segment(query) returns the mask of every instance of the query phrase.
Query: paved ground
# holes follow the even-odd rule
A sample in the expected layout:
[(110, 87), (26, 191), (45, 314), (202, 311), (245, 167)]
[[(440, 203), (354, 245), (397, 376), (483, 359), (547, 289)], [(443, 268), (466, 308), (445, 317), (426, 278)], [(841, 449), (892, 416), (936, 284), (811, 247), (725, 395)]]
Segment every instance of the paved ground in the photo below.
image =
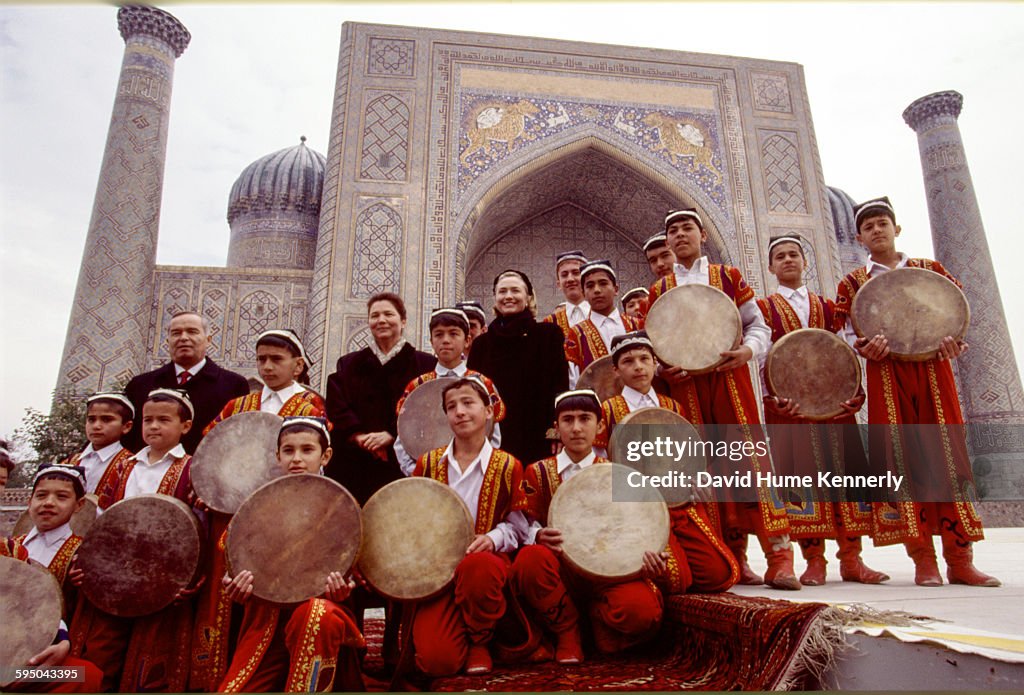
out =
[[(838, 561), (834, 558), (837, 547), (834, 542), (828, 541), (828, 583), (819, 587), (806, 587), (796, 592), (775, 590), (767, 587), (736, 586), (732, 591), (742, 595), (755, 595), (798, 601), (818, 601), (830, 603), (862, 602), (882, 610), (900, 610), (946, 620), (977, 629), (1006, 634), (1024, 636), (1024, 528), (986, 528), (986, 540), (975, 544), (975, 564), (979, 569), (1000, 579), (1004, 585), (998, 588), (981, 588), (953, 585), (930, 588), (914, 585), (914, 568), (902, 545), (873, 548), (867, 540), (863, 556), (869, 567), (888, 573), (892, 579), (883, 585), (871, 586), (842, 582), (838, 575)], [(766, 564), (755, 539), (751, 536), (748, 549), (751, 565), (755, 572), (763, 572)], [(799, 577), (805, 565), (796, 547), (796, 572)], [(940, 570), (945, 576), (945, 565), (941, 557), (940, 542), (936, 539)]]

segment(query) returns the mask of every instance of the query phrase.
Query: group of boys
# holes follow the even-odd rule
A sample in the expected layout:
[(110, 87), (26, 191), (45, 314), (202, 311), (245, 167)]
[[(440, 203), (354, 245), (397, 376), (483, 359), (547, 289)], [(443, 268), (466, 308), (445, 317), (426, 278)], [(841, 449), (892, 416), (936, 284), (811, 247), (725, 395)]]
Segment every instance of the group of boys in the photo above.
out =
[[(949, 338), (938, 359), (918, 364), (892, 360), (884, 336), (858, 338), (846, 328), (851, 298), (864, 281), (897, 266), (925, 267), (947, 275), (939, 264), (895, 253), (896, 217), (888, 200), (878, 199), (857, 208), (858, 237), (872, 255), (868, 265), (845, 278), (836, 303), (810, 293), (801, 281), (807, 260), (799, 237), (774, 238), (769, 245), (770, 269), (780, 282), (779, 292), (758, 301), (737, 268), (709, 262), (701, 248), (708, 235), (695, 209), (669, 212), (665, 230), (643, 246), (657, 280), (649, 290), (630, 292), (629, 308), (617, 309), (617, 277), (609, 261), (588, 262), (579, 251), (561, 255), (556, 262), (558, 282), (568, 301), (547, 319), (562, 326), (574, 377), (599, 357), (609, 355), (624, 388), (604, 403), (591, 389), (572, 389), (556, 398), (554, 429), (561, 445), (558, 455), (525, 465), (499, 448), (504, 402), (487, 376), (466, 369), (465, 357), (487, 320), (482, 307), (472, 301), (432, 312), (429, 331), (439, 365), (408, 384), (406, 395), (427, 380), (445, 378), (441, 402), (453, 435), (449, 444), (403, 464), (408, 474), (431, 477), (451, 487), (470, 507), (476, 531), (449, 589), (417, 607), (410, 631), (417, 669), (428, 675), (489, 672), (495, 653), (512, 654), (500, 644), (507, 622), (519, 621), (533, 639), (515, 657), (572, 664), (584, 660), (584, 643), (608, 654), (652, 637), (660, 624), (666, 597), (675, 593), (725, 591), (737, 582), (761, 583), (745, 561), (746, 534), (755, 533), (769, 561), (764, 583), (788, 590), (825, 582), (823, 539), (839, 540), (842, 579), (875, 584), (888, 578), (860, 560), (860, 535), (872, 535), (877, 542), (904, 542), (916, 564), (918, 585), (942, 584), (929, 535), (941, 533), (949, 582), (994, 586), (999, 582), (972, 567), (969, 544), (981, 537), (981, 525), (968, 499), (942, 504), (903, 503), (867, 514), (866, 526), (854, 526), (848, 502), (828, 508), (829, 529), (804, 532), (789, 520), (785, 504), (771, 496), (712, 505), (699, 498), (671, 511), (671, 539), (662, 552), (645, 554), (640, 578), (610, 583), (580, 576), (561, 559), (562, 532), (548, 525), (548, 507), (560, 484), (600, 462), (611, 430), (630, 412), (649, 407), (670, 409), (698, 426), (740, 425), (748, 437), (762, 437), (760, 412), (748, 366), (786, 332), (808, 326), (843, 332), (868, 363), (868, 417), (870, 422), (936, 422), (961, 423), (949, 362), (967, 347)], [(185, 393), (160, 388), (149, 395), (141, 411), (144, 448), (133, 455), (118, 444), (137, 414), (124, 394), (102, 393), (88, 399), (87, 448), (64, 465), (42, 468), (36, 477), (29, 511), (36, 528), (26, 537), (5, 542), (9, 554), (43, 559), (65, 587), (70, 625), (36, 661), (51, 663), (64, 656), (89, 662), (93, 688), (101, 671), (103, 689), (256, 691), (360, 686), (359, 657), (364, 644), (350, 607), (350, 594), (360, 577), (331, 573), (321, 596), (287, 610), (252, 599), (253, 573), (246, 568), (229, 577), (223, 560), (226, 520), (209, 511), (190, 487), (189, 460), (179, 441), (193, 427), (193, 408)], [(70, 532), (69, 518), (86, 492), (96, 492), (101, 510), (121, 500), (152, 492), (171, 494), (190, 504), (205, 521), (207, 548), (203, 576), (159, 613), (132, 620), (104, 614), (76, 591), (84, 576), (71, 560), (80, 539)], [(722, 353), (723, 363), (710, 373), (693, 375), (661, 363), (641, 325), (648, 304), (675, 287), (695, 283), (715, 286), (735, 301), (744, 327), (741, 346)], [(283, 472), (318, 474), (330, 459), (329, 430), (319, 399), (300, 398), (304, 405), (283, 423), (276, 453)], [(305, 357), (297, 338), (283, 337), (299, 346), (275, 369), (260, 370), (276, 393), (291, 386)], [(803, 424), (798, 404), (765, 395), (763, 406), (769, 418)], [(790, 536), (799, 537), (809, 569), (799, 579), (795, 576)], [(219, 419), (263, 406), (242, 397), (226, 405)], [(842, 421), (850, 421), (865, 398), (844, 402)], [(769, 470), (772, 461), (752, 454), (748, 463), (756, 470)], [(63, 504), (52, 501), (54, 486), (64, 491)], [(780, 455), (776, 469), (790, 464)]]

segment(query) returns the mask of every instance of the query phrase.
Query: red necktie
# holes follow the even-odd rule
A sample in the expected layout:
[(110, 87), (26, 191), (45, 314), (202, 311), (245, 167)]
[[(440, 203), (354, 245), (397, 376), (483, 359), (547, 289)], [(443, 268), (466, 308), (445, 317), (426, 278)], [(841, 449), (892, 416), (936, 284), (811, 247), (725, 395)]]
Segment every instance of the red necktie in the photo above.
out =
[(179, 385), (184, 385), (188, 382), (192, 375), (187, 370), (182, 372), (178, 375), (178, 379)]

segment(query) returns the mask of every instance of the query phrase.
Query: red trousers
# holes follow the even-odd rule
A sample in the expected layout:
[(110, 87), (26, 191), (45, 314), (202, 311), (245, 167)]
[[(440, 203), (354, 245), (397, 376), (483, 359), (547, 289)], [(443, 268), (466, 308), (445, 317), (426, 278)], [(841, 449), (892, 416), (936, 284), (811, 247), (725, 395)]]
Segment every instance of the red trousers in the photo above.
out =
[(528, 545), (520, 550), (511, 568), (510, 581), (511, 588), (539, 613), (546, 627), (557, 634), (578, 628), (577, 600), (588, 602), (597, 647), (601, 652), (610, 653), (635, 644), (652, 636), (661, 623), (663, 608), (661, 593), (650, 581), (636, 580), (613, 584), (590, 582), (574, 574), (563, 565), (553, 551), (544, 546)]
[(96, 693), (102, 691), (103, 673), (98, 667), (88, 661), (71, 656), (67, 656), (58, 669), (78, 668), (84, 670), (84, 682), (36, 683), (15, 683), (7, 687), (10, 692), (29, 693)]
[(239, 643), (225, 676), (217, 689), (221, 692), (321, 692), (333, 690), (336, 684), (343, 690), (363, 690), (363, 685), (354, 649), (365, 645), (352, 617), (346, 609), (329, 600), (317, 598), (307, 601), (292, 610), (286, 610), (255, 600), (246, 606), (239, 636)]
[(673, 577), (669, 584), (671, 593), (712, 593), (723, 592), (735, 585), (739, 577), (739, 568), (733, 555), (715, 530), (701, 503), (690, 507), (670, 509), (672, 532), (669, 543), (670, 558), (670, 572), (677, 566), (680, 577)]
[(456, 567), (454, 589), (447, 589), (441, 595), (418, 606), (412, 623), (412, 637), (418, 669), (429, 676), (436, 677), (458, 673), (464, 665), (469, 644), (480, 645), (487, 644), (493, 636), (495, 626), (505, 612), (506, 604), (504, 590), (508, 580), (510, 561), (505, 554), (482, 552), (468, 555)]

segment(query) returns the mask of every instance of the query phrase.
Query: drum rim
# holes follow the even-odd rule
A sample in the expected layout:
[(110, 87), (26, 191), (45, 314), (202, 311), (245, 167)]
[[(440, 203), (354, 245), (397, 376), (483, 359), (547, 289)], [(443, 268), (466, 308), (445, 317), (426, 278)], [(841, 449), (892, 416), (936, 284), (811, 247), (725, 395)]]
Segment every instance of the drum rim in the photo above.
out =
[[(614, 466), (629, 470), (637, 470), (624, 464), (609, 461), (604, 463), (594, 464), (560, 485), (553, 496), (548, 509), (548, 522), (554, 528), (560, 528), (553, 521), (553, 512), (557, 512), (555, 505), (555, 500), (564, 489), (590, 470), (598, 470), (606, 466), (612, 469), (614, 475)], [(625, 574), (612, 576), (598, 575), (588, 569), (581, 566), (563, 549), (561, 556), (578, 572), (589, 578), (612, 581), (627, 581), (640, 576), (640, 569)], [(660, 543), (660, 547), (654, 552), (663, 552), (667, 546), (672, 533), (671, 526), (671, 517), (668, 506), (658, 492), (661, 503), (659, 508), (662, 512), (662, 529), (664, 537)], [(650, 504), (657, 504), (651, 500)]]
[[(596, 359), (580, 371), (580, 375), (577, 384), (577, 388), (587, 388), (585, 385), (584, 376), (588, 371), (592, 373), (595, 372), (594, 366), (605, 360), (612, 365), (613, 370), (614, 368), (614, 362), (611, 354), (606, 354)], [(601, 397), (603, 394), (598, 393), (599, 398), (603, 401), (608, 399)], [(616, 375), (616, 379), (621, 383), (621, 378)], [(617, 392), (607, 397), (609, 398), (618, 394), (618, 392)], [(596, 378), (591, 380), (596, 382)], [(597, 391), (596, 387), (594, 390)]]
[[(196, 557), (196, 565), (188, 581), (182, 589), (194, 584), (203, 569), (203, 551), (202, 528), (191, 507), (176, 497), (159, 493), (148, 493), (120, 500), (106, 509), (103, 514), (99, 515), (78, 549), (78, 554), (88, 550), (87, 543), (91, 543), (90, 538), (96, 538), (91, 529), (105, 517), (109, 518), (110, 512), (119, 506), (136, 500), (156, 498), (169, 503), (183, 511), (187, 510), (187, 516), (191, 521), (191, 525), (195, 531), (196, 546), (198, 550)], [(91, 595), (89, 589), (91, 585), (87, 580), (81, 587), (82, 592), (95, 604), (104, 611), (116, 616), (124, 618), (140, 617), (152, 614), (164, 609), (173, 602), (173, 596), (162, 605), (149, 612), (128, 614), (107, 610), (101, 604), (108, 603), (101, 598), (97, 600)]]
[[(849, 316), (851, 324), (856, 334), (859, 338), (865, 337), (856, 317), (856, 307), (864, 289), (873, 281), (907, 271), (918, 274), (923, 273), (940, 278), (957, 291), (964, 307), (964, 319), (957, 334), (953, 336), (955, 340), (964, 340), (970, 327), (971, 311), (970, 305), (962, 289), (943, 275), (927, 268), (907, 267), (893, 269), (874, 277), (870, 277), (860, 288), (854, 296), (850, 308)], [(938, 349), (920, 353), (890, 353), (891, 357), (900, 361), (925, 361), (936, 358)]]
[[(307, 476), (319, 480), (326, 481), (346, 494), (356, 512), (357, 529), (359, 541), (356, 545), (354, 553), (348, 567), (331, 571), (339, 571), (347, 575), (358, 562), (362, 541), (363, 529), (362, 512), (357, 500), (348, 489), (336, 481), (324, 475), (312, 473), (303, 474), (285, 474), (265, 483), (247, 497), (239, 508), (239, 512), (232, 516), (225, 533), (225, 543), (224, 560), (228, 572), (232, 577), (236, 574), (231, 557), (230, 542), (233, 528), (237, 531), (239, 527), (236, 522), (243, 507), (257, 494), (266, 494), (264, 490), (272, 486), (298, 477)], [(277, 606), (293, 606), (320, 595), (322, 590), (312, 596), (297, 600), (284, 602), (263, 596), (256, 592), (255, 585), (251, 595), (267, 603)]]
[[(828, 330), (817, 328), (807, 327), (795, 330), (785, 334), (773, 344), (765, 358), (764, 377), (769, 393), (773, 396), (777, 396), (777, 390), (771, 376), (771, 367), (777, 346), (785, 344), (793, 336), (812, 334), (818, 334), (827, 335), (833, 343), (844, 347), (852, 358), (855, 366), (857, 387), (848, 400), (855, 398), (859, 393), (863, 378), (863, 372), (859, 357), (854, 349), (847, 344), (842, 338)], [(834, 410), (824, 414), (807, 415), (801, 414), (802, 418), (814, 421), (824, 421), (832, 419), (844, 413), (844, 409), (837, 406)]]
[[(672, 415), (678, 418), (685, 424), (690, 426), (695, 434), (700, 438), (700, 432), (696, 425), (683, 416), (671, 410), (664, 408), (652, 406), (646, 406), (637, 410), (627, 414), (623, 419), (616, 423), (616, 428), (620, 425), (629, 424), (628, 420), (632, 417), (640, 413), (651, 411), (661, 411)], [(689, 500), (670, 505), (666, 499), (666, 504), (670, 510), (682, 508), (690, 504)], [(609, 437), (608, 447), (607, 449), (610, 458), (614, 449), (613, 443), (615, 440), (615, 429)]]
[[(206, 463), (211, 457), (202, 455), (203, 450), (211, 448), (210, 442), (216, 442), (218, 438), (226, 436), (224, 428), (234, 429), (243, 427), (247, 421), (266, 420), (269, 427), (273, 421), (275, 430), (279, 432), (283, 418), (278, 414), (260, 411), (247, 411), (230, 416), (219, 423), (200, 441), (192, 458), (190, 468), (190, 476), (193, 488), (198, 496), (210, 510), (223, 514), (236, 514), (241, 502), (233, 509), (229, 509), (217, 499), (208, 499), (206, 492), (201, 490), (208, 482), (221, 479), (211, 472), (216, 470), (220, 467), (212, 462)], [(278, 475), (274, 478), (282, 476), (277, 467), (276, 455), (271, 454), (273, 461), (273, 470), (278, 470)], [(276, 451), (276, 431), (274, 451)]]
[[(664, 336), (660, 336), (657, 322), (651, 323), (651, 315), (656, 314), (655, 309), (661, 301), (679, 290), (708, 292), (709, 290), (725, 299), (732, 308), (732, 311), (728, 312), (736, 327), (736, 336), (730, 350), (736, 350), (742, 343), (743, 335), (742, 330), (743, 326), (742, 321), (738, 308), (733, 300), (723, 291), (713, 286), (700, 283), (676, 286), (663, 294), (651, 305), (645, 318), (645, 329), (660, 360), (671, 366), (679, 366), (692, 375), (699, 375), (714, 371), (717, 367), (726, 362), (728, 358), (721, 358), (710, 366), (695, 368), (691, 368), (681, 365), (674, 365), (662, 356), (658, 349), (658, 344)], [(653, 325), (654, 331), (650, 330)], [(701, 288), (696, 290), (690, 288)]]
[[(457, 500), (465, 516), (470, 533), (469, 532), (470, 543), (475, 535), (475, 521), (466, 503), (450, 486), (428, 477), (422, 476), (414, 476), (396, 480), (384, 485), (371, 496), (363, 507), (364, 512), (381, 492), (401, 484), (407, 485), (409, 481), (422, 481), (446, 490), (450, 493), (450, 497)], [(412, 602), (428, 600), (441, 594), (449, 587), (454, 579), (455, 568), (452, 571), (452, 575), (441, 587), (426, 595), (414, 597), (406, 596), (399, 596), (383, 590), (373, 583), (360, 562), (357, 564), (364, 577), (377, 593), (391, 600), (407, 602)], [(363, 542), (360, 546), (360, 561), (364, 559), (363, 548)], [(417, 486), (424, 484), (416, 482)], [(364, 543), (368, 534), (363, 539)]]

